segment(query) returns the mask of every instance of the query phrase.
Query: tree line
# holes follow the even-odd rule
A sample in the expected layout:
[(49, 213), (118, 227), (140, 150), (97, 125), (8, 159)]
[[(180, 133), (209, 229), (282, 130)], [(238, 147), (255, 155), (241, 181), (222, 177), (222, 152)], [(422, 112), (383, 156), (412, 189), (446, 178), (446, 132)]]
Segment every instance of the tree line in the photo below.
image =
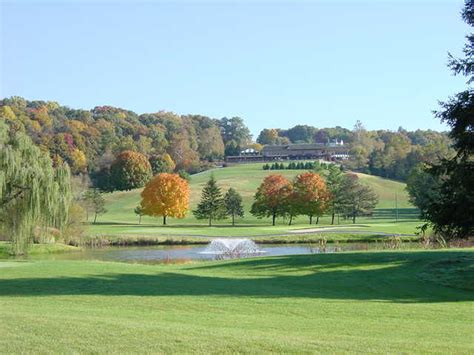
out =
[(453, 154), (452, 141), (447, 133), (425, 130), (407, 131), (402, 128), (395, 132), (386, 130), (369, 131), (358, 121), (352, 130), (338, 126), (331, 128), (318, 128), (306, 125), (297, 125), (288, 129), (263, 129), (254, 143), (249, 130), (242, 118), (237, 117), (216, 119), (200, 115), (178, 115), (172, 112), (162, 111), (155, 113), (137, 114), (130, 110), (109, 106), (98, 106), (90, 110), (72, 109), (52, 101), (29, 101), (19, 97), (0, 99), (0, 117), (24, 132), (32, 138), (33, 142), (43, 150), (48, 151), (54, 164), (58, 166), (64, 161), (69, 165), (72, 175), (89, 174), (95, 186), (103, 190), (119, 189), (111, 175), (111, 166), (123, 151), (130, 151), (142, 154), (148, 160), (153, 174), (164, 172), (184, 172), (193, 173), (208, 169), (215, 161), (231, 155), (238, 155), (242, 149), (252, 147), (259, 150), (266, 144), (313, 143), (326, 143), (335, 139), (343, 140), (350, 150), (350, 160), (346, 163), (349, 169), (395, 179), (406, 180), (412, 168), (419, 162), (434, 163)]
[(378, 176), (405, 181), (414, 167), (421, 162), (428, 163), (438, 163), (441, 159), (453, 156), (454, 152), (452, 139), (447, 132), (438, 132), (431, 130), (424, 130), (408, 131), (400, 127), (397, 131), (381, 130), (367, 130), (361, 122), (357, 121), (352, 130), (340, 127), (321, 129), (306, 125), (297, 125), (287, 130), (279, 129), (263, 129), (257, 138), (257, 142), (264, 144), (317, 143), (327, 143), (337, 139), (342, 140), (349, 150), (349, 160), (344, 161), (344, 166), (348, 169)]
[[(271, 218), (273, 226), (279, 216), (288, 220), (290, 226), (295, 217), (302, 215), (308, 216), (310, 225), (315, 217), (317, 224), (321, 215), (330, 213), (332, 225), (336, 214), (350, 219), (355, 223), (357, 217), (370, 215), (378, 202), (378, 197), (371, 188), (360, 182), (356, 174), (345, 174), (336, 166), (328, 166), (323, 176), (313, 171), (308, 171), (298, 175), (291, 182), (281, 175), (276, 174), (268, 175), (257, 189), (250, 213), (258, 218)], [(141, 195), (142, 199), (141, 204), (134, 209), (141, 221), (141, 216), (146, 215), (163, 218), (163, 225), (166, 225), (167, 217), (184, 218), (189, 208), (189, 186), (187, 181), (175, 174), (162, 173), (155, 176), (145, 187)], [(244, 211), (241, 195), (233, 188), (229, 188), (225, 194), (218, 185), (216, 180), (212, 174), (203, 189), (200, 201), (197, 206), (192, 212), (196, 219), (207, 220), (210, 227), (215, 220), (220, 220), (230, 217), (234, 226), (236, 217), (244, 217)]]
[(172, 112), (161, 111), (139, 115), (132, 111), (110, 106), (98, 106), (90, 110), (73, 109), (52, 101), (29, 101), (19, 97), (11, 97), (0, 100), (0, 118), (10, 126), (27, 134), (40, 149), (48, 152), (56, 167), (64, 162), (68, 164), (73, 175), (89, 174), (97, 187), (115, 188), (114, 179), (110, 180), (112, 164), (125, 151), (138, 153), (145, 157), (150, 164), (153, 174), (170, 171), (184, 171), (192, 173), (207, 169), (213, 161), (222, 159), (227, 155), (237, 155), (243, 149), (252, 145), (250, 132), (242, 119), (238, 117), (216, 119), (200, 115), (178, 115)]

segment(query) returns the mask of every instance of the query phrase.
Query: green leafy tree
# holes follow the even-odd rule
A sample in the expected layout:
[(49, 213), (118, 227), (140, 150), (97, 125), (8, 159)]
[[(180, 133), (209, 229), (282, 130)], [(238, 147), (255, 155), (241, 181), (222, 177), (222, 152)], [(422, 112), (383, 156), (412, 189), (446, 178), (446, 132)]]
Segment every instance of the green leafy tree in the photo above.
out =
[(193, 211), (194, 216), (198, 219), (207, 219), (210, 227), (212, 225), (212, 221), (222, 219), (226, 217), (226, 211), (223, 197), (222, 192), (215, 179), (213, 175), (211, 177), (203, 189), (201, 199), (198, 205), (196, 210)]
[(141, 153), (130, 151), (123, 151), (117, 156), (115, 161), (112, 164), (110, 170), (110, 177), (113, 188), (119, 190), (130, 190), (135, 188), (142, 187), (152, 178), (152, 170), (148, 159)]
[(11, 128), (4, 122), (0, 121), (0, 228), (3, 234), (10, 237), (12, 244), (12, 253), (18, 255), (26, 253), (28, 246), (32, 239), (34, 229), (45, 230), (50, 227), (55, 227), (62, 231), (68, 220), (68, 212), (72, 197), (69, 169), (67, 165), (61, 165), (55, 169), (49, 156), (34, 145), (30, 138), (20, 131)]
[(238, 117), (234, 117), (230, 118), (225, 117), (220, 120), (219, 124), (221, 132), (223, 142), (225, 146), (225, 155), (238, 155), (241, 149), (251, 143), (251, 136), (250, 132), (248, 128), (245, 124), (242, 118)]
[(135, 207), (134, 212), (139, 218), (139, 224), (141, 224), (141, 220), (143, 215), (144, 215), (144, 213), (143, 209), (141, 205), (139, 205)]
[(162, 155), (154, 155), (149, 158), (149, 161), (154, 175), (161, 173), (171, 173), (175, 170), (176, 166), (176, 165), (169, 154), (166, 153)]
[(91, 189), (86, 192), (84, 196), (84, 200), (85, 200), (89, 210), (91, 210), (94, 215), (94, 219), (93, 223), (96, 224), (97, 218), (98, 216), (103, 214), (107, 212), (107, 211), (105, 207), (105, 200), (102, 195), (98, 189)]
[(431, 205), (437, 202), (440, 197), (439, 192), (441, 180), (427, 171), (427, 166), (424, 164), (420, 164), (412, 169), (408, 178), (406, 189), (409, 195), (410, 202), (420, 210), (420, 217), (424, 219), (427, 217), (427, 212)]
[(356, 217), (370, 215), (378, 202), (378, 197), (370, 187), (359, 182), (357, 175), (353, 174), (348, 174), (344, 176), (340, 189), (341, 197), (340, 199), (341, 203), (341, 207), (344, 217), (351, 218), (353, 223), (356, 224)]
[(226, 210), (227, 215), (232, 217), (232, 225), (235, 226), (235, 218), (236, 216), (240, 217), (244, 217), (244, 212), (242, 204), (242, 198), (240, 194), (233, 188), (229, 188), (224, 197), (224, 202)]

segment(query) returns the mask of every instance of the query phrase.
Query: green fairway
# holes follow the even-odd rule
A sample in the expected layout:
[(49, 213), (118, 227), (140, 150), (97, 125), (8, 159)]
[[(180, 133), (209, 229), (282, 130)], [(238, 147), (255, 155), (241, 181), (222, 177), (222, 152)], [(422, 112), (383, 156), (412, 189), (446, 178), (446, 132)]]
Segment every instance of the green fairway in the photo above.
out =
[[(143, 216), (141, 225), (138, 224), (138, 217), (134, 214), (133, 210), (140, 200), (140, 190), (135, 190), (105, 194), (107, 213), (99, 217), (97, 225), (91, 225), (91, 235), (105, 234), (118, 235), (170, 235), (185, 236), (192, 235), (219, 236), (238, 236), (285, 235), (294, 229), (311, 228), (330, 225), (330, 216), (321, 217), (320, 226), (309, 226), (307, 217), (302, 216), (297, 218), (291, 227), (287, 225), (287, 221), (279, 220), (277, 226), (272, 227), (270, 219), (257, 219), (248, 212), (253, 201), (253, 196), (258, 186), (268, 174), (281, 174), (291, 179), (302, 170), (287, 170), (269, 171), (262, 170), (262, 164), (244, 164), (225, 168), (215, 169), (198, 174), (192, 176), (190, 184), (191, 190), (191, 211), (195, 208), (199, 200), (202, 188), (212, 173), (224, 191), (231, 187), (235, 188), (243, 197), (245, 213), (245, 218), (237, 220), (237, 226), (232, 228), (227, 220), (217, 221), (214, 227), (208, 228), (205, 221), (199, 221), (195, 219), (190, 211), (186, 217), (180, 220), (170, 219), (169, 226), (163, 227), (160, 219)], [(420, 223), (417, 210), (408, 201), (408, 197), (403, 183), (363, 174), (358, 174), (361, 180), (371, 186), (379, 196), (379, 203), (372, 217), (368, 218), (358, 218), (356, 227), (352, 225), (350, 221), (340, 219), (339, 223), (347, 228), (359, 231), (412, 234)], [(396, 219), (396, 202), (399, 208), (398, 223)]]
[(338, 352), (385, 353), (473, 353), (472, 322), (474, 315), (473, 250), (455, 250), (403, 252), (368, 252), (261, 258), (235, 261), (153, 266), (134, 264), (81, 261), (0, 261), (0, 346), (3, 353), (100, 352), (117, 353), (182, 352), (219, 353), (252, 352)]

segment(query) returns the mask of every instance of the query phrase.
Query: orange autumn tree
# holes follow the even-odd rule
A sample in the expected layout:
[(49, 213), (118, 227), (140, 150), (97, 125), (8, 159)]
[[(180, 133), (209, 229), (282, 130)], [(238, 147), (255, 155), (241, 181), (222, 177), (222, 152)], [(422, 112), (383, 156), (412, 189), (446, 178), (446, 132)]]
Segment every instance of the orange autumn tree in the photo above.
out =
[(189, 186), (187, 181), (183, 179), (177, 174), (161, 173), (152, 178), (152, 180), (147, 183), (141, 194), (142, 200), (141, 202), (142, 214), (156, 217), (163, 216), (163, 225), (166, 225), (166, 221), (167, 217), (184, 218), (189, 208)]
[(259, 218), (268, 217), (272, 217), (272, 225), (275, 225), (276, 216), (286, 216), (288, 213), (288, 199), (291, 192), (291, 183), (284, 177), (281, 175), (275, 174), (267, 176), (259, 187), (254, 197), (254, 202), (251, 208), (251, 214)]
[(309, 216), (310, 220), (310, 224), (312, 224), (312, 220), (315, 215), (318, 219), (323, 214), (327, 207), (330, 197), (329, 192), (323, 179), (319, 174), (311, 172), (305, 172), (307, 173), (300, 174), (294, 179), (293, 186), (293, 195), (291, 201), (295, 204), (294, 209), (300, 214)]

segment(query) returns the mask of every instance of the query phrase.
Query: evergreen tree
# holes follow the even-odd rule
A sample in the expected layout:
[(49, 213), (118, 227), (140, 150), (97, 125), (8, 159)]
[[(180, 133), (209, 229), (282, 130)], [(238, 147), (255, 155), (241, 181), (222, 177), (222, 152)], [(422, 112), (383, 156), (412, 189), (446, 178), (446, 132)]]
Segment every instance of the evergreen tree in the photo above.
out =
[(341, 211), (341, 204), (342, 204), (341, 200), (342, 198), (341, 187), (344, 176), (340, 170), (335, 165), (330, 165), (327, 171), (326, 182), (327, 187), (330, 193), (330, 199), (328, 209), (331, 214), (331, 224), (334, 224), (335, 215)]
[[(464, 49), (465, 58), (456, 59), (450, 55), (449, 65), (455, 74), (461, 74), (468, 77), (468, 89), (458, 94), (441, 104), (444, 110), (437, 113), (437, 117), (451, 127), (450, 136), (453, 140), (456, 153), (455, 158), (442, 160), (439, 164), (433, 166), (428, 170), (440, 184), (438, 191), (434, 194), (437, 198), (431, 200), (425, 212), (425, 216), (435, 231), (448, 238), (466, 238), (473, 235), (474, 231), (474, 90), (469, 86), (474, 80), (474, 34), (469, 34), (467, 38), (467, 43)], [(468, 25), (474, 28), (474, 0), (466, 0), (464, 10), (462, 14), (463, 18)]]
[(234, 189), (233, 188), (229, 188), (224, 198), (224, 202), (226, 210), (227, 215), (231, 216), (232, 220), (232, 224), (234, 227), (235, 223), (235, 216), (242, 217), (244, 216), (244, 212), (242, 204), (242, 198), (240, 194)]
[(212, 221), (225, 218), (226, 214), (226, 211), (223, 198), (221, 189), (217, 184), (213, 175), (211, 177), (204, 188), (202, 192), (201, 200), (198, 205), (196, 210), (193, 211), (194, 216), (198, 219), (208, 219), (209, 225), (210, 227), (212, 225)]

